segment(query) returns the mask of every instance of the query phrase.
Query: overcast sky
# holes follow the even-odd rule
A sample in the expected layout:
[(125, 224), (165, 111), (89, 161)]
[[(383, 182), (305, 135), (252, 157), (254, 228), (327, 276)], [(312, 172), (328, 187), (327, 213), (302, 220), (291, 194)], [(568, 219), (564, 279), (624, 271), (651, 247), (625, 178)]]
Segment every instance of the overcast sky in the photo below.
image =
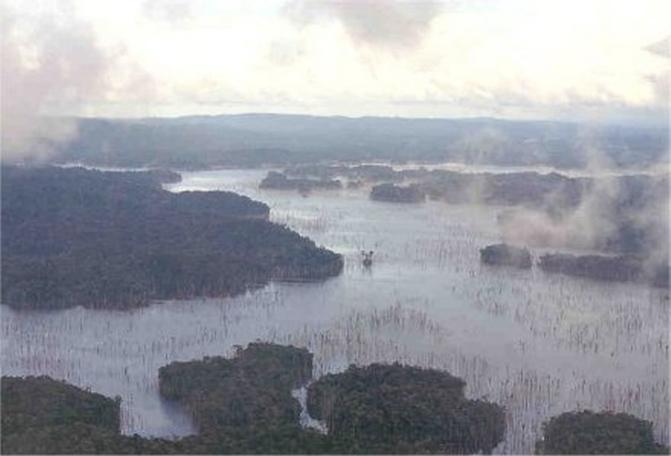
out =
[(540, 1), (531, 0), (420, 2), (373, 1), (99, 0), (15, 1), (3, 1), (2, 123), (37, 113), (117, 117), (206, 113), (261, 112), (294, 112), (320, 114), (425, 117), (483, 116), (515, 118), (583, 118), (599, 120), (661, 120), (668, 111), (669, 48), (671, 0)]

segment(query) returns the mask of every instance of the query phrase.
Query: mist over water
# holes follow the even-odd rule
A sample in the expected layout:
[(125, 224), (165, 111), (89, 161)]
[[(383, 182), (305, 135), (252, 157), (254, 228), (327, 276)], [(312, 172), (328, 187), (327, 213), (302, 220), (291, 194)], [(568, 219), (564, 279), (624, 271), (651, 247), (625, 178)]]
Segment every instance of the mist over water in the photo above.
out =
[[(479, 164), (455, 162), (431, 163), (422, 163), (408, 162), (410, 163), (390, 165), (397, 171), (419, 169), (423, 168), (427, 170), (441, 170), (465, 173), (487, 173), (496, 174), (530, 172), (541, 174), (556, 173), (570, 178), (611, 177), (640, 175), (661, 176), (668, 174), (668, 162), (663, 162), (658, 165), (641, 168), (630, 167), (624, 168), (619, 168), (606, 166), (600, 167), (591, 166), (583, 168), (561, 168), (544, 165), (532, 165), (524, 166), (520, 165), (510, 166)], [(367, 162), (356, 164), (373, 165), (389, 165), (385, 162)]]
[[(540, 436), (541, 423), (557, 413), (583, 408), (624, 411), (653, 422), (657, 439), (669, 441), (668, 329), (669, 315), (668, 291), (635, 284), (604, 283), (544, 273), (537, 268), (527, 271), (481, 266), (478, 248), (501, 240), (495, 217), (504, 208), (449, 205), (438, 201), (408, 206), (370, 201), (366, 191), (344, 190), (301, 197), (295, 192), (262, 191), (257, 188), (266, 171), (252, 170), (221, 170), (183, 173), (183, 182), (165, 187), (172, 191), (221, 189), (234, 191), (264, 202), (271, 206), (271, 218), (346, 256), (343, 274), (322, 283), (276, 283), (235, 298), (164, 302), (131, 311), (109, 311), (78, 308), (49, 312), (19, 312), (2, 305), (2, 375), (47, 374), (110, 396), (122, 396), (122, 432), (161, 436), (185, 435), (196, 432), (186, 412), (160, 398), (158, 391), (158, 368), (173, 361), (232, 354), (234, 345), (244, 345), (257, 339), (304, 346), (315, 353), (315, 375), (342, 370), (350, 363), (399, 362), (445, 369), (467, 381), (466, 396), (497, 401), (507, 408), (507, 434), (497, 453), (529, 453)], [(372, 269), (361, 267), (360, 250), (375, 250)]]

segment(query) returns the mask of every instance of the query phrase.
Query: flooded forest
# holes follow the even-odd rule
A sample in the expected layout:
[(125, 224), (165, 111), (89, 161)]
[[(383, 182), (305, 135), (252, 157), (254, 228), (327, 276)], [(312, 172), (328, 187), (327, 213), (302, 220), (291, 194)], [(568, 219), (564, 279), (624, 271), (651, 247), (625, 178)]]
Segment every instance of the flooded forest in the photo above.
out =
[[(198, 432), (188, 408), (160, 395), (157, 370), (168, 363), (234, 354), (236, 347), (259, 341), (307, 348), (314, 356), (313, 378), (344, 371), (349, 365), (366, 366), (375, 363), (392, 363), (443, 370), (464, 380), (466, 398), (493, 402), (503, 407), (505, 426), (500, 441), (491, 448), (497, 453), (531, 453), (542, 436), (543, 423), (562, 413), (585, 410), (623, 412), (651, 422), (656, 442), (669, 440), (669, 392), (668, 289), (639, 281), (610, 281), (548, 272), (536, 266), (525, 268), (481, 262), (481, 248), (503, 241), (500, 219), (511, 206), (475, 203), (453, 204), (437, 200), (410, 203), (378, 201), (368, 195), (372, 184), (344, 185), (334, 189), (274, 190), (260, 185), (268, 170), (225, 169), (179, 172), (181, 178), (160, 185), (175, 195), (225, 190), (262, 202), (269, 208), (268, 221), (286, 227), (343, 256), (342, 271), (325, 278), (292, 280), (279, 276), (223, 298), (196, 297), (176, 300), (155, 300), (125, 309), (81, 305), (55, 311), (2, 305), (2, 375), (46, 375), (110, 397), (120, 396), (120, 429), (122, 434), (175, 439)], [(553, 248), (532, 247), (526, 252), (534, 261)], [(183, 214), (198, 219), (207, 215)], [(315, 420), (306, 411), (304, 420)]]
[(671, 454), (671, 124), (669, 0), (497, 1), (399, 0), (0, 0), (0, 454), (318, 454), (537, 454)]

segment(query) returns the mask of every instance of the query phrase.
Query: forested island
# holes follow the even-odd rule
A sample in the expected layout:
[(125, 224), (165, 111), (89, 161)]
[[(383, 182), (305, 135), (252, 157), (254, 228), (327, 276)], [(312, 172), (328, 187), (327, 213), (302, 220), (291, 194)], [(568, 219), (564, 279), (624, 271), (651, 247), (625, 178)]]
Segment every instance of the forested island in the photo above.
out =
[(305, 349), (261, 343), (251, 343), (246, 349), (238, 348), (236, 355), (231, 359), (220, 357), (212, 357), (197, 361), (172, 363), (159, 369), (159, 387), (163, 397), (181, 402), (191, 413), (200, 433), (225, 432), (228, 428), (242, 427), (249, 428), (298, 423), (300, 410), (298, 402), (290, 395), (291, 390), (306, 384), (312, 377), (312, 354)]
[(196, 192), (172, 193), (162, 189), (160, 182), (175, 178), (175, 174), (134, 172), (104, 172), (74, 168), (44, 168), (2, 167), (2, 303), (19, 308), (61, 308), (80, 305), (88, 307), (119, 308), (143, 305), (153, 300), (229, 296), (264, 285), (271, 279), (292, 280), (319, 280), (339, 274), (343, 265), (342, 257), (315, 244), (287, 228), (268, 221), (269, 209), (267, 205), (230, 192)]
[(89, 392), (63, 382), (57, 381), (45, 376), (20, 378), (3, 376), (1, 380), (1, 425), (2, 429), (0, 451), (4, 454), (18, 453), (29, 454), (64, 453), (96, 453), (113, 451), (114, 447), (110, 441), (120, 437), (120, 400), (111, 399), (99, 394)]
[(240, 349), (233, 359), (213, 358), (183, 363), (173, 363), (159, 370), (160, 391), (166, 398), (179, 401), (192, 413), (198, 428), (198, 434), (175, 440), (158, 439), (121, 435), (119, 431), (119, 402), (45, 377), (12, 378), (2, 376), (2, 453), (22, 454), (246, 454), (335, 453), (329, 441), (319, 432), (302, 428), (299, 422), (300, 405), (291, 395), (291, 388), (311, 378), (312, 355), (304, 349), (263, 343), (254, 343), (244, 350)]
[(502, 439), (505, 429), (504, 410), (499, 405), (479, 400), (469, 400), (464, 397), (464, 381), (445, 372), (396, 364), (390, 365), (373, 364), (365, 367), (350, 366), (344, 373), (326, 375), (311, 385), (308, 391), (308, 410), (312, 416), (325, 421), (331, 437), (351, 449), (353, 453), (374, 453), (379, 454), (412, 453), (473, 454), (481, 452), (489, 454)]
[(438, 169), (431, 169), (424, 167), (395, 169), (388, 165), (378, 165), (365, 164), (348, 166), (344, 165), (298, 165), (285, 169), (285, 174), (302, 178), (334, 179), (338, 177), (361, 180), (371, 183), (388, 184), (406, 182), (416, 187), (417, 191), (425, 194), (433, 200), (441, 200), (453, 204), (522, 205), (541, 208), (551, 195), (554, 203), (563, 206), (574, 206), (578, 204), (582, 196), (589, 188), (591, 180), (586, 178), (571, 178), (555, 173), (541, 174), (536, 172), (482, 173), (467, 173)]
[(539, 264), (540, 268), (547, 272), (557, 272), (570, 275), (588, 277), (600, 280), (621, 281), (632, 281), (639, 280), (643, 272), (642, 265), (636, 258), (623, 256), (580, 255), (562, 254), (544, 254), (539, 259)]
[(588, 410), (577, 412), (568, 412), (552, 418), (543, 427), (543, 439), (536, 444), (536, 454), (542, 454), (669, 454), (669, 448), (655, 442), (652, 429), (652, 423), (624, 413), (604, 412), (597, 413)]
[(274, 171), (270, 171), (264, 179), (260, 182), (259, 187), (263, 189), (288, 190), (297, 190), (301, 192), (309, 192), (313, 190), (336, 190), (342, 188), (342, 184), (339, 180), (325, 179), (288, 178), (285, 174)]
[(521, 248), (504, 244), (493, 244), (495, 245), (490, 245), (480, 250), (481, 261), (486, 264), (495, 265), (501, 265), (512, 266), (523, 269), (528, 269), (532, 267), (532, 262), (529, 250), (525, 248)]
[[(238, 351), (232, 359), (215, 357), (189, 362), (175, 362), (159, 370), (160, 393), (167, 399), (178, 401), (191, 412), (198, 428), (198, 434), (173, 441), (120, 435), (119, 430), (119, 402), (45, 377), (2, 378), (2, 453), (78, 453), (256, 454), (350, 454), (375, 452), (383, 448), (393, 453), (438, 452), (462, 453), (468, 445), (486, 449), (501, 439), (503, 430), (502, 409), (496, 405), (463, 399), (464, 381), (445, 373), (396, 365), (386, 366), (377, 365), (358, 370), (350, 369), (339, 377), (328, 376), (310, 388), (311, 403), (315, 403), (334, 382), (348, 394), (344, 397), (348, 410), (336, 406), (339, 419), (370, 414), (369, 421), (357, 421), (347, 428), (333, 416), (334, 431), (326, 434), (302, 427), (299, 421), (300, 405), (291, 395), (291, 390), (308, 382), (312, 376), (312, 353), (300, 348), (258, 342)], [(415, 422), (412, 427), (390, 440), (391, 432), (407, 420)], [(441, 422), (422, 430), (432, 412), (438, 412)], [(359, 401), (352, 393), (365, 385), (372, 386)], [(375, 387), (382, 377), (387, 379), (383, 388)], [(483, 442), (472, 442), (483, 435), (489, 435)], [(407, 408), (412, 398), (416, 399), (418, 405)], [(392, 415), (384, 419), (385, 409)]]
[(339, 165), (333, 164), (327, 165), (313, 164), (303, 164), (286, 167), (284, 173), (290, 176), (306, 178), (311, 178), (328, 179), (336, 177), (344, 177), (349, 179), (365, 181), (370, 183), (387, 182), (393, 182), (403, 180), (403, 173), (395, 170), (392, 166), (377, 164)]
[[(648, 283), (653, 286), (663, 288), (669, 288), (669, 266), (661, 264), (656, 265), (647, 263), (644, 258), (628, 255), (598, 255), (594, 254), (582, 255), (577, 255), (565, 253), (547, 253), (540, 256), (537, 264), (543, 271), (551, 273), (560, 273), (572, 276), (606, 281), (623, 282), (639, 282)], [(529, 250), (505, 244), (493, 244), (479, 250), (482, 264), (511, 266), (523, 269), (530, 269), (533, 264)]]
[(372, 200), (389, 202), (404, 203), (419, 203), (425, 201), (425, 195), (417, 186), (401, 186), (387, 183), (374, 186), (370, 193), (370, 197)]
[[(199, 361), (173, 362), (159, 370), (160, 393), (165, 399), (177, 401), (190, 411), (198, 428), (198, 434), (173, 440), (121, 435), (119, 429), (120, 398), (108, 398), (47, 377), (1, 377), (2, 432), (0, 443), (3, 454), (349, 454), (376, 453), (402, 454), (423, 453), (456, 454), (489, 453), (502, 439), (505, 428), (503, 408), (497, 404), (464, 398), (464, 381), (445, 372), (396, 364), (359, 367), (352, 366), (343, 373), (326, 375), (308, 387), (308, 410), (313, 416), (326, 421), (328, 433), (324, 434), (301, 426), (299, 421), (300, 405), (291, 395), (291, 389), (308, 384), (312, 376), (312, 354), (301, 348), (256, 342), (243, 349), (239, 347), (233, 358), (210, 357)], [(630, 415), (581, 411), (561, 414), (545, 423), (543, 438), (535, 445), (538, 454), (664, 454), (669, 449), (653, 441), (651, 423)]]
[(633, 256), (620, 255), (616, 256), (594, 255), (576, 255), (555, 253), (542, 255), (539, 259), (539, 267), (546, 272), (559, 273), (581, 277), (585, 277), (599, 280), (624, 282), (629, 281), (648, 282), (657, 287), (669, 287), (669, 265), (660, 265), (652, 266), (647, 264), (643, 259)]
[[(333, 165), (301, 165), (288, 168), (286, 173), (307, 178), (317, 176), (321, 179), (343, 178), (360, 180), (375, 185), (371, 193), (371, 199), (396, 202), (414, 202), (423, 200), (424, 196), (451, 204), (473, 204), (497, 206), (509, 206), (497, 216), (502, 239), (507, 243), (537, 247), (595, 251), (589, 255), (549, 254), (540, 259), (539, 266), (547, 272), (563, 272), (571, 275), (601, 280), (646, 282), (658, 287), (669, 287), (668, 253), (669, 249), (669, 175), (634, 175), (591, 177), (569, 177), (555, 173), (518, 172), (502, 173), (467, 173), (425, 168), (395, 169), (386, 165)], [(481, 250), (481, 261), (486, 264), (505, 264), (531, 268), (531, 257), (522, 251), (515, 252), (509, 245), (488, 246)]]

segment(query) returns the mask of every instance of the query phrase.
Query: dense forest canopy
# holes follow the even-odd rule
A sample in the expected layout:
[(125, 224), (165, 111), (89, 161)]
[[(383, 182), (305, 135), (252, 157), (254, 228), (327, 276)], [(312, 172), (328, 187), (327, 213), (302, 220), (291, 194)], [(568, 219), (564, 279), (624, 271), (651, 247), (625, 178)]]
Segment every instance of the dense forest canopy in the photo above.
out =
[[(557, 173), (520, 172), (498, 173), (485, 172), (467, 173), (421, 167), (405, 169), (395, 169), (389, 165), (302, 165), (287, 167), (285, 174), (302, 178), (334, 179), (339, 177), (373, 184), (371, 198), (398, 202), (422, 200), (426, 194), (430, 199), (453, 204), (474, 204), (510, 207), (499, 214), (498, 223), (504, 240), (511, 244), (525, 246), (596, 251), (606, 255), (620, 255), (614, 258), (610, 256), (587, 256), (580, 260), (581, 267), (568, 266), (564, 268), (550, 267), (544, 269), (548, 271), (570, 271), (573, 275), (612, 280), (644, 280), (659, 286), (668, 286), (669, 224), (669, 180), (667, 174), (638, 174), (615, 176), (571, 177)], [(485, 261), (501, 262), (504, 258), (491, 250), (485, 250)], [(627, 273), (616, 273), (615, 269), (629, 269)], [(521, 263), (531, 267), (530, 258)], [(403, 189), (408, 195), (403, 199)]]
[(342, 268), (342, 257), (315, 244), (287, 228), (267, 221), (269, 210), (266, 205), (230, 192), (188, 192), (175, 194), (163, 190), (159, 183), (167, 178), (164, 173), (122, 172), (110, 173), (80, 169), (2, 167), (2, 302), (14, 307), (59, 308), (80, 305), (94, 307), (125, 307), (146, 304), (149, 300), (232, 295), (265, 284), (272, 279), (306, 280), (321, 279), (338, 274)]
[(401, 186), (390, 183), (375, 185), (371, 190), (370, 197), (372, 200), (392, 202), (403, 203), (417, 203), (424, 202), (425, 198), (425, 194), (415, 185), (405, 186)]
[(469, 400), (464, 397), (465, 381), (444, 372), (395, 364), (391, 365), (374, 364), (364, 367), (351, 366), (343, 373), (326, 375), (311, 385), (308, 392), (308, 410), (313, 416), (326, 422), (331, 437), (343, 442), (357, 453), (391, 454), (400, 452), (407, 453), (431, 453), (464, 454), (481, 452), (488, 453), (502, 440), (505, 428), (504, 409), (496, 404), (477, 400)]
[[(363, 426), (355, 433), (344, 435), (342, 428), (326, 435), (301, 426), (299, 420), (300, 406), (290, 390), (308, 383), (312, 376), (312, 354), (301, 348), (258, 342), (238, 350), (234, 358), (211, 357), (198, 361), (172, 363), (159, 369), (160, 392), (166, 399), (175, 400), (192, 412), (199, 434), (172, 441), (120, 435), (118, 428), (119, 402), (46, 378), (2, 378), (2, 425), (2, 448), (4, 453), (106, 453), (137, 454), (160, 453), (193, 454), (291, 454), (348, 454), (378, 451), (381, 447), (373, 444), (389, 437), (388, 428)], [(377, 365), (360, 371), (358, 379), (364, 386), (379, 382), (381, 371), (387, 378), (386, 384), (400, 394), (417, 399), (419, 406), (402, 412), (403, 418), (423, 422), (428, 418), (421, 409), (441, 397), (443, 401), (433, 405), (451, 406), (451, 410), (441, 413), (471, 424), (468, 431), (477, 432), (480, 425), (488, 433), (487, 424), (474, 422), (486, 409), (471, 408), (476, 402), (463, 399), (463, 381), (446, 373), (405, 367)], [(436, 427), (431, 433), (407, 434), (386, 444), (385, 448), (392, 453), (411, 453), (439, 448), (459, 453), (462, 447), (445, 447)], [(381, 406), (399, 412), (397, 398), (384, 389), (373, 388), (365, 401), (357, 402), (349, 395), (349, 403), (356, 407), (349, 412), (358, 414), (373, 411), (370, 407)], [(496, 412), (492, 419), (498, 423), (500, 407), (482, 403)], [(97, 420), (90, 413), (103, 408), (106, 413)], [(397, 426), (398, 415), (392, 414), (388, 425)], [(463, 424), (453, 423), (452, 432), (463, 431)], [(322, 386), (316, 386), (311, 395), (319, 394)], [(346, 376), (340, 384), (346, 385), (351, 377)]]
[[(291, 389), (308, 381), (312, 373), (312, 355), (306, 349), (263, 343), (252, 343), (244, 350), (240, 349), (233, 359), (215, 357), (197, 361), (170, 364), (159, 370), (160, 391), (168, 399), (177, 400), (191, 411), (199, 429), (199, 434), (176, 440), (158, 439), (121, 435), (119, 431), (120, 402), (44, 377), (2, 378), (2, 452), (18, 454), (239, 454), (335, 453), (327, 439), (315, 431), (303, 429), (298, 420), (300, 405), (291, 395)], [(96, 419), (97, 411), (103, 412)]]
[(490, 245), (480, 250), (481, 261), (486, 264), (512, 266), (523, 269), (528, 269), (532, 267), (532, 262), (531, 255), (528, 249), (512, 246), (505, 244), (493, 244), (495, 245)]
[(604, 412), (596, 413), (588, 410), (577, 412), (568, 412), (552, 418), (544, 424), (543, 439), (537, 443), (535, 451), (539, 454), (669, 454), (669, 448), (656, 443), (653, 436), (652, 423), (624, 413)]
[(447, 161), (504, 165), (548, 165), (560, 167), (585, 167), (594, 160), (593, 152), (598, 149), (604, 157), (597, 157), (616, 166), (644, 167), (664, 162), (668, 146), (667, 131), (663, 128), (582, 125), (570, 123), (545, 121), (515, 121), (486, 118), (454, 119), (423, 119), (368, 117), (355, 118), (273, 114), (242, 114), (238, 115), (199, 116), (118, 120), (108, 119), (79, 119), (79, 135), (73, 142), (63, 145), (55, 159), (59, 161), (114, 166), (166, 166), (188, 168), (203, 168), (213, 166), (258, 166), (264, 164), (281, 165), (330, 161), (353, 161), (384, 160), (400, 162), (415, 161)]
[[(292, 389), (309, 384), (312, 374), (312, 354), (305, 349), (255, 341), (243, 349), (239, 346), (234, 358), (212, 357), (197, 361), (174, 362), (159, 369), (160, 392), (165, 399), (177, 401), (190, 411), (198, 427), (197, 435), (170, 440), (121, 435), (119, 431), (120, 399), (112, 399), (45, 377), (2, 377), (2, 453), (11, 454), (289, 454), (433, 453), (459, 454), (491, 451), (502, 438), (505, 425), (502, 406), (479, 400), (469, 400), (464, 397), (465, 381), (446, 372), (396, 364), (359, 367), (352, 366), (343, 373), (326, 375), (308, 387), (308, 409), (312, 415), (326, 421), (328, 433), (324, 434), (302, 426), (299, 421), (300, 405), (291, 393)], [(544, 438), (537, 443), (536, 452), (543, 454), (665, 454), (669, 449), (654, 442), (650, 422), (622, 413), (581, 411), (562, 414), (549, 420), (544, 427)]]
[(266, 177), (260, 182), (259, 187), (263, 189), (288, 190), (297, 190), (301, 192), (308, 192), (312, 190), (336, 190), (342, 188), (342, 184), (339, 180), (319, 179), (289, 178), (285, 174), (274, 171), (269, 171)]
[(234, 358), (210, 357), (201, 361), (175, 362), (158, 370), (160, 391), (164, 397), (184, 403), (190, 410), (200, 431), (216, 431), (218, 427), (237, 426), (253, 427), (282, 422), (297, 422), (300, 411), (296, 402), (290, 395), (290, 391), (308, 382), (312, 375), (312, 354), (305, 349), (253, 342), (245, 350), (239, 349)]
[(120, 401), (108, 398), (47, 377), (28, 377), (24, 378), (3, 376), (1, 380), (1, 418), (2, 432), (0, 451), (4, 454), (91, 453), (112, 452), (116, 448), (110, 443), (119, 436), (120, 429)]

